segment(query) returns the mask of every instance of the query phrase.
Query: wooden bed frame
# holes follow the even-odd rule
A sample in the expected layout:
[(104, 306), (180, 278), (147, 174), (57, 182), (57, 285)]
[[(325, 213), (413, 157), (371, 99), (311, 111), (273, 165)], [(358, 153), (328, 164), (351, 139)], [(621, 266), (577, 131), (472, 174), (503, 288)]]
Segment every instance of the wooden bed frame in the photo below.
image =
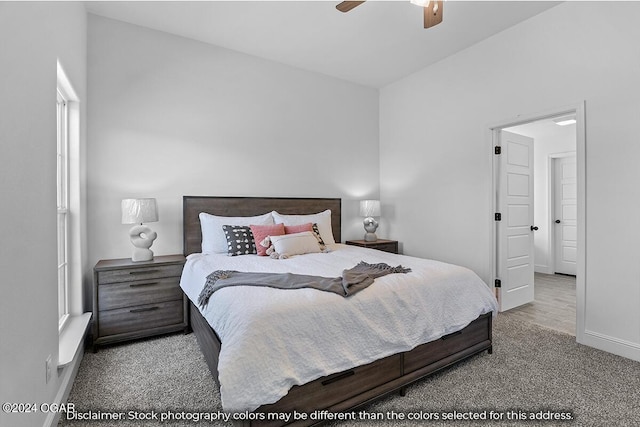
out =
[[(255, 412), (272, 413), (311, 413), (318, 410), (334, 412), (352, 410), (393, 391), (399, 391), (402, 395), (407, 385), (435, 372), (483, 351), (492, 352), (492, 317), (490, 313), (483, 315), (461, 330), (417, 347), (410, 351), (386, 357), (366, 365), (324, 377), (300, 386), (293, 386), (287, 395), (274, 404), (260, 406)], [(274, 210), (284, 214), (311, 214), (331, 209), (333, 231), (336, 242), (341, 242), (341, 200), (333, 198), (287, 198), (183, 196), (184, 256), (201, 251), (201, 235), (199, 217), (200, 211), (223, 216), (255, 216)], [(220, 339), (194, 305), (190, 303), (190, 323), (214, 379), (218, 382), (217, 364), (221, 345)], [(250, 425), (279, 426), (283, 424), (279, 421), (259, 422), (252, 421)], [(290, 425), (307, 426), (320, 422), (307, 419)]]

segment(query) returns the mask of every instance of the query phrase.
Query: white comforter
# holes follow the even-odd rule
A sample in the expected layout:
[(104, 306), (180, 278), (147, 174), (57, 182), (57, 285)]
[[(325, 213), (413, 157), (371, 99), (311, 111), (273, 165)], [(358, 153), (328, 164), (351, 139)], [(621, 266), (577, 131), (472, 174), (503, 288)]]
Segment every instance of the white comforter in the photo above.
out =
[(343, 269), (352, 267), (362, 260), (371, 263), (384, 262), (393, 266), (400, 264), (413, 270), (407, 274), (392, 274), (379, 278), (368, 288), (348, 298), (312, 289), (289, 290), (244, 286), (222, 289), (213, 294), (206, 308), (200, 310), (222, 341), (218, 367), (223, 409), (230, 412), (251, 411), (264, 404), (276, 402), (294, 385), (303, 384), (323, 376), (353, 368), (395, 353), (406, 351), (464, 327), (480, 315), (492, 311), (497, 314), (497, 302), (487, 285), (471, 270), (458, 266), (352, 246), (336, 244), (330, 253), (309, 254), (280, 259), (250, 255), (238, 256), (191, 254), (182, 273), (181, 286), (194, 305), (209, 273), (221, 269), (262, 272), (290, 272), (332, 277), (340, 276)]

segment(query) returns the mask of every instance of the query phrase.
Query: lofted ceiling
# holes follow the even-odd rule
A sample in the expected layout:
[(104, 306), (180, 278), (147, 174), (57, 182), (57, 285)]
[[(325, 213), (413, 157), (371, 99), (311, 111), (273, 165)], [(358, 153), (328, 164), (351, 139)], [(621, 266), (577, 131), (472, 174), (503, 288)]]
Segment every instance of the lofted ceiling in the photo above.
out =
[(398, 1), (368, 1), (345, 14), (335, 10), (336, 1), (142, 1), (138, 2), (98, 1), (85, 2), (88, 12), (110, 18), (178, 35), (364, 85), (379, 88), (406, 76), (561, 3), (540, 1), (461, 1), (449, 0), (444, 3), (444, 21), (431, 29), (423, 29), (422, 9), (406, 0)]

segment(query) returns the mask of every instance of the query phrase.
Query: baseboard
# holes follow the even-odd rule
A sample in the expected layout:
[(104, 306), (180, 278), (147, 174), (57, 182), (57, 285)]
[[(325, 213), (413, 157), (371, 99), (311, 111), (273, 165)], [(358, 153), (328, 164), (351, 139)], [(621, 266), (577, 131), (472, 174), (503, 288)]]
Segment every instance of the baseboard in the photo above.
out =
[(584, 333), (582, 342), (579, 343), (630, 359), (640, 362), (640, 344), (612, 337), (592, 331), (586, 330)]
[[(62, 369), (60, 374), (62, 378), (60, 387), (53, 403), (58, 404), (66, 403), (74, 382), (84, 354), (84, 345), (79, 345), (72, 362)], [(44, 424), (44, 427), (56, 427), (62, 414), (54, 412), (49, 412)]]
[(538, 273), (548, 274), (552, 274), (554, 273), (551, 268), (547, 265), (541, 265), (535, 264), (534, 267), (534, 271)]

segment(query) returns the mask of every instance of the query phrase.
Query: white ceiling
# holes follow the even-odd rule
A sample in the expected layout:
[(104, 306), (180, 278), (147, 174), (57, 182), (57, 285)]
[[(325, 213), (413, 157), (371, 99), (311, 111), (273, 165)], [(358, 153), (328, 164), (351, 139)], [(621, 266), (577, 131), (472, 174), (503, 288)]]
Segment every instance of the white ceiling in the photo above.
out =
[(86, 2), (87, 10), (91, 13), (182, 36), (372, 87), (381, 87), (406, 76), (554, 6), (560, 2), (528, 1), (445, 1), (443, 23), (429, 29), (423, 29), (422, 9), (404, 0), (400, 1), (368, 1), (344, 15), (334, 8), (339, 1), (145, 1), (138, 2), (94, 1)]

